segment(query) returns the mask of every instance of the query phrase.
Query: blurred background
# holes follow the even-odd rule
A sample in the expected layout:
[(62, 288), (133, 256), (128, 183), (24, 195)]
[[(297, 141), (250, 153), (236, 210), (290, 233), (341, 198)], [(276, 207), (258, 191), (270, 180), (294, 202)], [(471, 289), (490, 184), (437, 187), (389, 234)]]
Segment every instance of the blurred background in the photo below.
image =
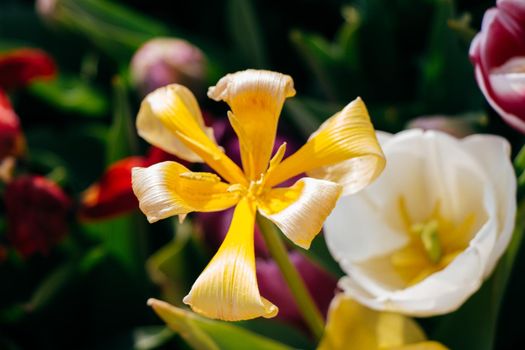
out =
[[(176, 158), (146, 144), (136, 133), (134, 121), (142, 97), (156, 88), (172, 82), (188, 85), (198, 98), (208, 124), (214, 128), (216, 138), (232, 158), (239, 160), (238, 146), (226, 118), (227, 106), (207, 99), (205, 90), (225, 74), (248, 68), (270, 69), (292, 75), (298, 95), (285, 104), (278, 136), (292, 145), (300, 145), (323, 121), (359, 95), (365, 100), (376, 129), (395, 132), (414, 126), (442, 130), (460, 137), (476, 132), (497, 133), (519, 146), (522, 137), (490, 111), (474, 79), (473, 67), (468, 58), (469, 43), (479, 29), (484, 10), (494, 5), (494, 1), (466, 0), (287, 0), (145, 1), (103, 0), (0, 0), (0, 85), (10, 99), (2, 107), (15, 112), (16, 127), (0, 127), (0, 138), (10, 134), (16, 147), (6, 147), (0, 193), (0, 349), (189, 349), (180, 337), (170, 332), (146, 305), (147, 297), (157, 297), (178, 305), (221, 242), (232, 213), (191, 216), (182, 224), (168, 219), (150, 226), (138, 209), (130, 185), (130, 168)], [(313, 348), (298, 314), (261, 241), (257, 246), (260, 292), (282, 308), (279, 321), (256, 320), (235, 325), (303, 349)], [(320, 236), (311, 252), (291, 252), (292, 259), (309, 285), (321, 309), (326, 310), (341, 271), (330, 258)], [(487, 329), (473, 328), (471, 332), (489, 333), (496, 338), (497, 349), (517, 349), (522, 342), (520, 317), (525, 309), (523, 284), (517, 276), (525, 267), (520, 258), (498, 322), (487, 322)], [(424, 327), (439, 341), (436, 319), (422, 320)]]

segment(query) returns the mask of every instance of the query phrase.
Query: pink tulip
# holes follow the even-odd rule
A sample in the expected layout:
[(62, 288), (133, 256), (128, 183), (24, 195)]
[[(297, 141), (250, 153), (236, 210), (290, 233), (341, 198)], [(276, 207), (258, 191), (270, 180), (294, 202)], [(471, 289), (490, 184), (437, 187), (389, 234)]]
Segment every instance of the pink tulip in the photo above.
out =
[[(272, 260), (265, 260), (258, 258), (256, 264), (257, 278), (261, 294), (273, 303), (279, 308), (279, 313), (277, 317), (286, 322), (300, 327), (304, 327), (302, 315), (276, 263)], [(301, 276), (319, 309), (325, 317), (331, 300), (334, 296), (337, 285), (337, 279), (296, 251), (289, 252), (289, 257)]]
[(475, 37), (471, 45), (470, 52), (471, 60), (475, 66), (476, 79), (483, 93), (490, 104), (502, 117), (509, 124), (525, 134), (525, 0), (499, 0), (496, 7), (488, 10), (484, 15), (481, 32)]

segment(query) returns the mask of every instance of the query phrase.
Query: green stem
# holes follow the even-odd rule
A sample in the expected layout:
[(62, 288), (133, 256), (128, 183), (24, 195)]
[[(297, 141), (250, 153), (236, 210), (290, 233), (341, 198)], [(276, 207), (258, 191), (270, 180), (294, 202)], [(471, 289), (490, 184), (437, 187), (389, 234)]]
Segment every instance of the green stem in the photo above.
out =
[(258, 214), (257, 217), (257, 222), (265, 241), (267, 247), (282, 273), (282, 274), (294, 297), (298, 307), (307, 325), (317, 340), (320, 340), (324, 329), (324, 320), (319, 310), (315, 304), (302, 279), (288, 257), (288, 253), (280, 235), (281, 234), (272, 222)]

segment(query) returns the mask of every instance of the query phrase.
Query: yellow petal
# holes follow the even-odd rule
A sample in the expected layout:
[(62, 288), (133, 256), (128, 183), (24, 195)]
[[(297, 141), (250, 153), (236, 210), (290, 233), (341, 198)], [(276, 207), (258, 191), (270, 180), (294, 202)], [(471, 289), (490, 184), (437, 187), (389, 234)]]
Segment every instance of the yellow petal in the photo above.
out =
[(205, 126), (199, 107), (192, 93), (184, 86), (173, 84), (158, 89), (148, 95), (142, 103), (137, 118), (137, 127), (139, 135), (151, 144), (190, 162), (206, 162), (228, 181), (241, 183), (245, 181), (242, 171), (235, 163), (228, 158), (215, 142), (212, 129)]
[(246, 174), (252, 180), (259, 178), (259, 175), (265, 171), (272, 152), (279, 117), (285, 98), (295, 95), (292, 77), (283, 74), (264, 70), (247, 70), (227, 75), (220, 80), (216, 86), (209, 88), (208, 96), (217, 101), (224, 101), (228, 103), (232, 111), (229, 115), (230, 121), (239, 138), (243, 167)]
[(202, 211), (206, 212), (224, 210), (236, 204), (240, 198), (239, 192), (229, 191), (229, 185), (221, 181), (217, 175), (209, 173), (193, 173), (181, 164), (169, 161), (156, 164), (147, 168), (134, 168), (132, 174), (132, 188), (139, 201), (140, 208), (146, 215), (150, 223), (175, 215), (184, 215), (193, 211)]
[(232, 321), (245, 320), (260, 317), (273, 317), (278, 313), (278, 308), (260, 296), (255, 271), (254, 240), (255, 204), (244, 197), (238, 204), (234, 212), (230, 228), (224, 241), (216, 254), (194, 284), (190, 292), (183, 301), (190, 306), (196, 312), (210, 318)]
[(343, 195), (355, 193), (369, 184), (381, 173), (385, 165), (385, 159), (378, 142), (365, 105), (361, 99), (357, 98), (349, 104), (341, 111), (323, 123), (304, 146), (277, 166), (268, 180), (268, 185), (273, 186), (278, 184), (293, 176), (306, 172), (310, 176), (336, 182), (344, 186)]
[[(324, 335), (317, 350), (369, 350), (404, 349), (406, 344), (437, 344), (430, 342), (424, 342), (426, 338), (421, 328), (411, 319), (398, 314), (374, 311), (363, 306), (343, 294), (338, 294), (331, 303)], [(435, 348), (436, 350), (445, 348)], [(413, 349), (408, 347), (405, 349)]]
[(386, 350), (447, 350), (448, 348), (439, 343), (431, 341), (427, 341), (429, 342), (422, 342), (415, 344), (401, 346), (399, 347), (389, 348)]
[(274, 222), (289, 239), (299, 246), (305, 249), (309, 248), (312, 240), (321, 230), (325, 220), (334, 207), (342, 191), (342, 187), (335, 183), (328, 181), (310, 178), (302, 178), (296, 182), (293, 186), (286, 188), (274, 188), (267, 192), (259, 201), (259, 209), (262, 215)]

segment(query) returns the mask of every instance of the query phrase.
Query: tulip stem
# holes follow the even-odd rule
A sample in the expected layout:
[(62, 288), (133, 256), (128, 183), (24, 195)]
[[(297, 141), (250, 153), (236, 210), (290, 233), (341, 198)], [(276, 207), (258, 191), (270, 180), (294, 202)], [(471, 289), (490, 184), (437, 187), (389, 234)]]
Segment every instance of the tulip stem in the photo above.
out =
[(289, 259), (287, 250), (281, 237), (281, 233), (277, 227), (269, 220), (258, 214), (257, 217), (257, 224), (262, 234), (267, 247), (278, 266), (285, 280), (293, 295), (299, 309), (306, 323), (316, 340), (320, 340), (324, 330), (324, 321), (322, 315), (314, 302), (301, 277), (296, 269)]

